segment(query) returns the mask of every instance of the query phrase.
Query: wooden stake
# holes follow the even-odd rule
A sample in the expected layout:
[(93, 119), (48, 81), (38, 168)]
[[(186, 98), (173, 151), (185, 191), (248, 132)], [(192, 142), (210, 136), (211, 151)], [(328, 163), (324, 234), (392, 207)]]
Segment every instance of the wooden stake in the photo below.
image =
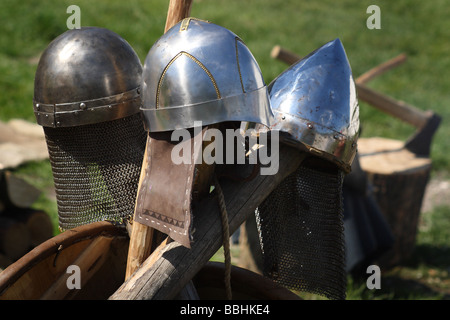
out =
[(168, 11), (165, 28), (164, 33), (168, 31), (171, 27), (180, 21), (190, 16), (191, 7), (193, 0), (170, 0)]
[[(145, 260), (151, 252), (152, 240), (154, 232), (153, 228), (147, 226), (134, 221), (130, 238), (130, 242), (125, 279), (128, 279)], [(166, 32), (174, 25), (183, 19), (189, 17), (191, 8), (192, 0), (170, 0), (166, 22), (165, 31)], [(139, 189), (140, 189), (145, 171), (148, 165), (147, 160), (147, 150), (145, 152), (139, 184)]]

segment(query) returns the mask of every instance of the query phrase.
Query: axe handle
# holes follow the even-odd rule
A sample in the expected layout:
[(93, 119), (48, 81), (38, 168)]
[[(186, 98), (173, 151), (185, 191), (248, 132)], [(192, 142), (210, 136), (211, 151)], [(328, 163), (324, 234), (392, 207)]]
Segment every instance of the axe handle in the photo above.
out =
[(356, 83), (357, 90), (359, 99), (360, 99), (374, 106), (378, 109), (399, 119), (419, 129), (424, 127), (432, 115), (430, 112), (425, 112), (402, 101), (396, 100), (388, 96), (379, 93), (369, 88), (363, 84)]
[[(405, 61), (406, 56), (400, 55), (372, 69), (365, 73), (355, 81), (356, 88), (358, 93), (358, 98), (370, 104), (378, 109), (395, 117), (417, 128), (423, 128), (430, 118), (432, 114), (429, 112), (425, 112), (415, 107), (387, 96), (379, 93), (367, 87), (364, 84), (376, 76), (400, 64)], [(275, 46), (271, 52), (271, 57), (278, 59), (290, 65), (294, 64), (301, 59), (301, 57), (279, 46)]]
[[(125, 280), (129, 278), (146, 259), (150, 255), (154, 230), (152, 228), (134, 221), (132, 226), (132, 230), (130, 238), (129, 250), (128, 254), (126, 271)], [(189, 17), (192, 3), (192, 0), (170, 0), (166, 21), (165, 29), (164, 33), (181, 20), (185, 18)], [(144, 156), (138, 190), (140, 189), (145, 171), (147, 167), (147, 145)]]
[(367, 71), (358, 77), (355, 81), (359, 84), (364, 84), (368, 82), (374, 78), (399, 65), (405, 62), (407, 58), (406, 54), (401, 54)]

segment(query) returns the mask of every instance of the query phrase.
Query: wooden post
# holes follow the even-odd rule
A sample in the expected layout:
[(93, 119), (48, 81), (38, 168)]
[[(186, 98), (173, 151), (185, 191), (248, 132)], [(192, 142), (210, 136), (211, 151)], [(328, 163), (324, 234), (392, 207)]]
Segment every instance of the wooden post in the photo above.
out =
[[(125, 279), (129, 278), (149, 255), (151, 251), (152, 241), (154, 234), (154, 229), (135, 221), (134, 220), (130, 238), (130, 242)], [(189, 16), (192, 4), (192, 0), (170, 0), (164, 33), (181, 20)], [(147, 150), (145, 152), (139, 184), (140, 189), (143, 177), (143, 175), (148, 165), (147, 160)]]
[(164, 32), (166, 32), (174, 25), (185, 18), (189, 17), (190, 13), (191, 7), (193, 0), (170, 0), (168, 11), (165, 28)]
[[(194, 211), (193, 227), (195, 231), (193, 235), (194, 239), (190, 250), (176, 242), (162, 243), (141, 266), (110, 298), (111, 300), (134, 299), (172, 299), (194, 276), (209, 260), (217, 251), (222, 244), (222, 227), (220, 219), (220, 211), (216, 197), (207, 197), (199, 202)], [(230, 233), (234, 232), (249, 216), (253, 215), (256, 208), (284, 178), (296, 170), (302, 159), (301, 153), (297, 150), (284, 145), (280, 145), (279, 158), (273, 161), (279, 161), (279, 171), (274, 175), (258, 175), (253, 180), (245, 182), (226, 180), (220, 180), (229, 216)]]

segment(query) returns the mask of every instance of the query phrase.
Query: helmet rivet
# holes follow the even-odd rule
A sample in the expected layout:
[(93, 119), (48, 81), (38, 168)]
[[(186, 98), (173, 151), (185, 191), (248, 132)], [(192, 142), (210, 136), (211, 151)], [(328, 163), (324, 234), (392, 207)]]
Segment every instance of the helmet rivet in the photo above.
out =
[(85, 110), (87, 107), (85, 103), (80, 103), (79, 107), (81, 108), (79, 109)]

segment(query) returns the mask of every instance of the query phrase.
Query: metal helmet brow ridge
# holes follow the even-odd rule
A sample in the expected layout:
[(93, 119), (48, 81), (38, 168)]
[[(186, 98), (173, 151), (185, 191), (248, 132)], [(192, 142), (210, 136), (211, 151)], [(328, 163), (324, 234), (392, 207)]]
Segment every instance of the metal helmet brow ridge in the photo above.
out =
[(201, 121), (203, 126), (226, 121), (245, 121), (269, 125), (272, 115), (266, 86), (259, 67), (251, 52), (239, 37), (227, 29), (209, 22), (187, 17), (167, 31), (151, 48), (144, 62), (142, 92), (142, 109), (146, 129), (152, 132), (165, 131), (193, 127), (193, 121)]
[(141, 82), (142, 66), (138, 57), (135, 52), (127, 42), (115, 33), (107, 29), (95, 27), (84, 27), (80, 29), (68, 30), (51, 42), (41, 56), (35, 76), (34, 99), (34, 111), (38, 124), (48, 127), (68, 127), (102, 122), (125, 117), (139, 112), (140, 99), (139, 90)]
[(356, 153), (356, 146), (359, 133), (359, 109), (355, 85), (350, 66), (343, 45), (338, 38), (321, 47), (286, 70), (270, 83), (268, 87), (271, 104), (275, 117), (275, 122), (271, 125), (271, 130), (279, 130), (285, 142), (303, 148), (317, 156), (323, 157), (336, 163), (348, 172)]

